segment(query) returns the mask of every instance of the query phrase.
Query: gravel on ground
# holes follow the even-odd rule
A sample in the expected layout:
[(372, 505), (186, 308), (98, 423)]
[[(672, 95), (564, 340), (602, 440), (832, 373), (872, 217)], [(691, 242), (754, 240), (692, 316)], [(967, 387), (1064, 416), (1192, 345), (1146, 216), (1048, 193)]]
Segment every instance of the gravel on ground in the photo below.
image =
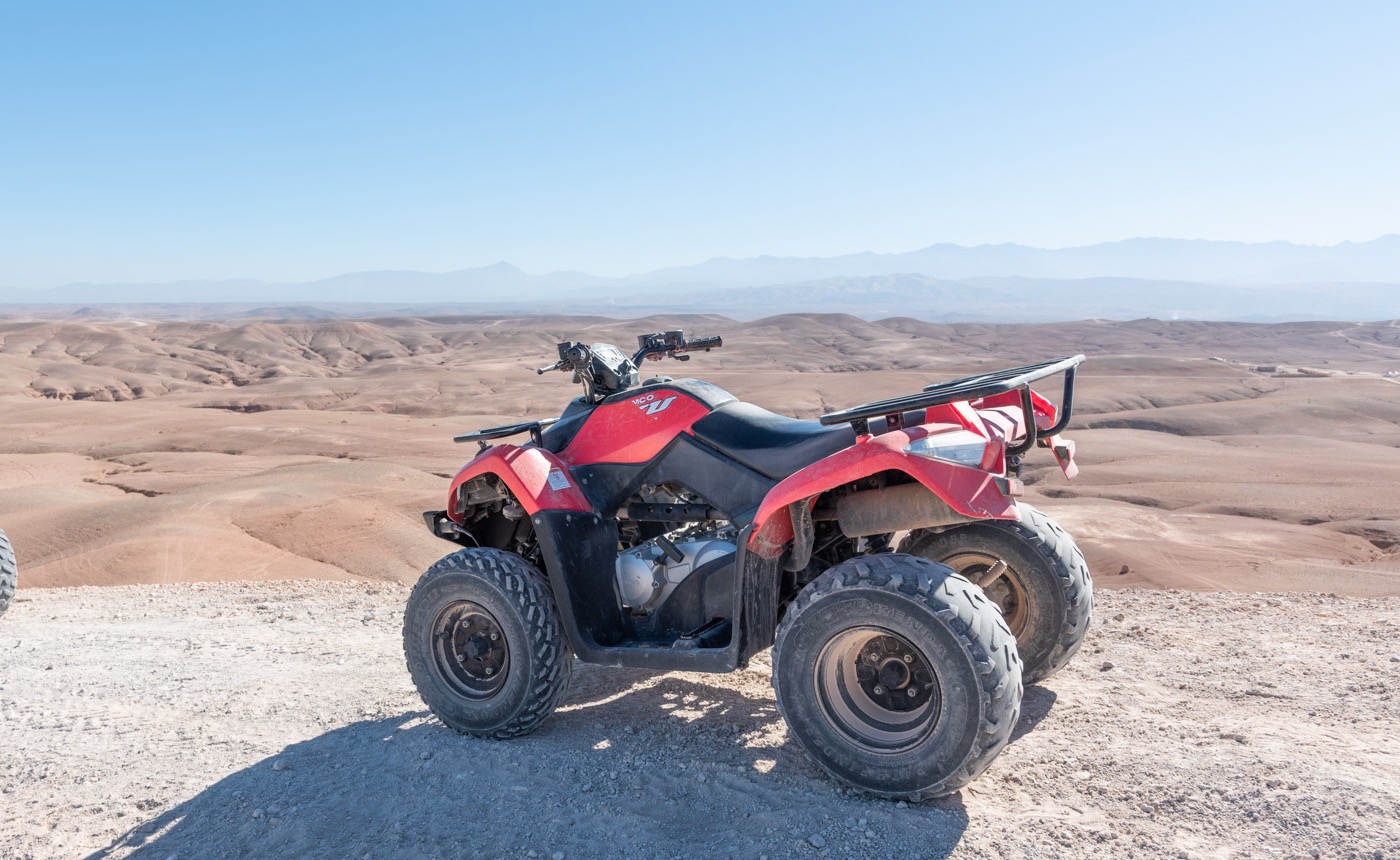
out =
[(512, 741), (482, 741), (454, 734), (425, 711), (404, 670), (399, 629), (406, 588), (388, 583), (302, 581), (26, 590), (0, 623), (0, 845), (5, 858), (544, 858), (983, 857), (1400, 858), (1400, 598), (1362, 599), (1322, 595), (1101, 591), (1089, 640), (1067, 669), (1028, 691), (1014, 741), (980, 779), (953, 797), (916, 805), (870, 798), (833, 782), (790, 740), (774, 706), (766, 653), (747, 670), (726, 676), (577, 667), (566, 704), (533, 735)]

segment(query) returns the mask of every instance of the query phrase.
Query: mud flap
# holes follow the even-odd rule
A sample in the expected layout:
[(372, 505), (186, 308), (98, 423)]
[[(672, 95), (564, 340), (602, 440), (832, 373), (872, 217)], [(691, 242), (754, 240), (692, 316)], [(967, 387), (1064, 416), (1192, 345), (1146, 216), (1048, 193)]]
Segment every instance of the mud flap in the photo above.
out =
[(746, 550), (753, 528), (751, 524), (742, 531), (739, 540), (739, 561), (740, 589), (742, 596), (742, 612), (740, 628), (738, 666), (747, 666), (751, 658), (773, 644), (777, 627), (781, 577), (781, 556), (766, 558)]
[(1073, 480), (1078, 474), (1078, 467), (1074, 460), (1076, 449), (1075, 444), (1072, 440), (1056, 435), (1042, 440), (1051, 451), (1067, 479)]

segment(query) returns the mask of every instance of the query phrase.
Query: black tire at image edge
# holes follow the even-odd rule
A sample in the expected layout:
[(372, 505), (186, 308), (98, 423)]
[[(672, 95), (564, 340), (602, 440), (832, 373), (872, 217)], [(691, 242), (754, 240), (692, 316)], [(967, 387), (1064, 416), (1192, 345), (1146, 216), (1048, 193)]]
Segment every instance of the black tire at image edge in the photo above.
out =
[(0, 530), (0, 614), (4, 613), (8, 608), (16, 592), (17, 586), (17, 565), (12, 546), (4, 532)]

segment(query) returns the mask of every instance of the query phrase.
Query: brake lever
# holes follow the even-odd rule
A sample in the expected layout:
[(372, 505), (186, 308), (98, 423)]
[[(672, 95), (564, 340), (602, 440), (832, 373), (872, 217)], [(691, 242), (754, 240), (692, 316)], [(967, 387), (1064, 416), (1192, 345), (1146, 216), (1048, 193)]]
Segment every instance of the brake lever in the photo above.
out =
[(561, 360), (553, 365), (541, 368), (537, 368), (536, 371), (537, 375), (542, 375), (547, 372), (563, 369), (565, 365), (565, 362)]

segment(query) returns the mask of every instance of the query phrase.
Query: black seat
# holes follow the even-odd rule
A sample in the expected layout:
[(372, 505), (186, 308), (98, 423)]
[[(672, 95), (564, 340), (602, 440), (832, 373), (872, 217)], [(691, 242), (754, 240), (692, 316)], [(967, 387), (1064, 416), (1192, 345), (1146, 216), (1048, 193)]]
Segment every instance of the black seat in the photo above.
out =
[(715, 409), (692, 426), (693, 435), (706, 444), (766, 476), (781, 479), (816, 461), (855, 443), (855, 433), (850, 425), (824, 426), (816, 421), (801, 420), (777, 414), (748, 403), (731, 402)]

